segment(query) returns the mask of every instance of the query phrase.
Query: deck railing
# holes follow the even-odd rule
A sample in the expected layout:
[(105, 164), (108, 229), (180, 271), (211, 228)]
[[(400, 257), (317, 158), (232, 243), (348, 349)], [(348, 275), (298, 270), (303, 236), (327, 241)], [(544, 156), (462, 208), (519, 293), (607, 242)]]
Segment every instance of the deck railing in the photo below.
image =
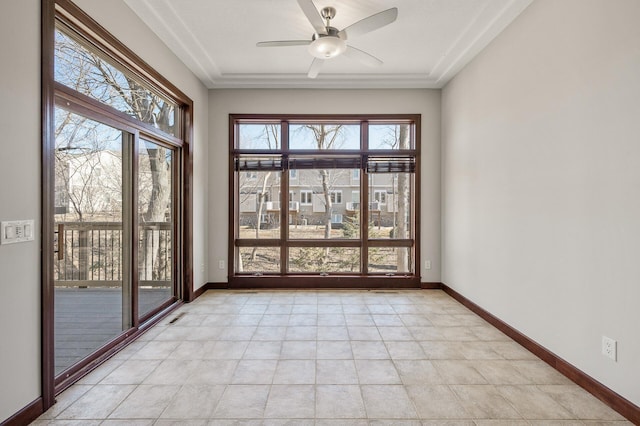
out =
[[(123, 226), (121, 222), (66, 222), (58, 224), (58, 255), (54, 263), (54, 279), (56, 287), (121, 287), (125, 272), (123, 262), (129, 255), (123, 245)], [(162, 222), (144, 223), (139, 227), (138, 250), (138, 258), (139, 282), (141, 286), (160, 287), (170, 286), (172, 281), (172, 231), (170, 223)]]

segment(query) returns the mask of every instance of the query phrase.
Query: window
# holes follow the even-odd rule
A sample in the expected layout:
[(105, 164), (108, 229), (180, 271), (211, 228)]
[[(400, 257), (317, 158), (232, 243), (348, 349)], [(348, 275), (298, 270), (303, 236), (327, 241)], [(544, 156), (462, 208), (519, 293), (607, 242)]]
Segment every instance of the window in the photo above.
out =
[(382, 123), (368, 125), (369, 142), (369, 150), (408, 150), (415, 149), (415, 137), (411, 135), (413, 128), (409, 123), (402, 124)]
[(263, 192), (259, 191), (257, 194), (258, 203), (259, 202), (267, 202), (271, 201), (271, 194), (268, 192)]
[(280, 148), (281, 131), (279, 123), (270, 123), (266, 122), (261, 124), (256, 123), (254, 124), (248, 123), (243, 125), (236, 133), (236, 144), (239, 149), (248, 150), (276, 150)]
[(351, 201), (346, 203), (345, 207), (348, 212), (352, 213), (359, 212), (360, 208), (360, 191), (358, 190), (353, 190), (351, 193)]
[(360, 124), (346, 122), (336, 123), (327, 122), (323, 123), (309, 123), (290, 123), (289, 140), (291, 150), (321, 150), (325, 151), (358, 150), (360, 147)]
[(387, 191), (385, 190), (374, 190), (373, 196), (373, 200), (382, 204), (385, 204), (386, 202)]
[(313, 191), (307, 190), (301, 190), (300, 193), (300, 204), (303, 205), (311, 205), (312, 203)]
[[(283, 116), (278, 120), (258, 116), (232, 115), (230, 155), (235, 168), (230, 171), (236, 192), (232, 195), (235, 215), (230, 235), (230, 249), (234, 254), (233, 269), (230, 273), (230, 285), (248, 283), (280, 286), (292, 279), (295, 286), (305, 285), (305, 276), (343, 275), (340, 286), (392, 286), (397, 278), (397, 285), (419, 284), (419, 277), (415, 273), (418, 249), (416, 214), (417, 198), (419, 116), (333, 116), (329, 117)], [(268, 183), (273, 194), (288, 194), (289, 207), (267, 222), (249, 220), (256, 213), (243, 210), (242, 182), (247, 171), (257, 173), (254, 185), (265, 187), (265, 175), (274, 180)], [(273, 205), (287, 201), (280, 195), (278, 200), (270, 200)], [(278, 178), (284, 172), (289, 179)]]
[(129, 71), (118, 65), (110, 58), (99, 50), (94, 48), (89, 48), (89, 44), (83, 41), (81, 35), (61, 23), (56, 26), (55, 39), (55, 80), (79, 93), (90, 97), (108, 106), (125, 113), (134, 119), (154, 127), (175, 137), (179, 130), (179, 108), (176, 102), (172, 101)]

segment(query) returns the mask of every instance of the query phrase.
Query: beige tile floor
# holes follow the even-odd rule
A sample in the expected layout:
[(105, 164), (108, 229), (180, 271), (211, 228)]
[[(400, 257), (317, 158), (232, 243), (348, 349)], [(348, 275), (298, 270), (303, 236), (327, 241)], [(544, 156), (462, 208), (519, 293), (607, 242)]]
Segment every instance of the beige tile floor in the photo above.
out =
[(209, 291), (194, 302), (180, 308), (136, 341), (58, 397), (57, 404), (39, 418), (35, 425), (412, 425), (621, 425), (630, 423), (444, 293), (438, 290), (404, 291)]

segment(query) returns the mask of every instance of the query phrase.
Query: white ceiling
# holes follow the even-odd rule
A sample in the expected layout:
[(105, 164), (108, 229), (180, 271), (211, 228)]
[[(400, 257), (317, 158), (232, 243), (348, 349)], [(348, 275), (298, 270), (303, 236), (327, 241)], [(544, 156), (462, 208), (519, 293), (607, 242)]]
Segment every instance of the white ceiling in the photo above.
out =
[(306, 74), (313, 58), (304, 46), (268, 48), (255, 47), (258, 41), (310, 39), (314, 30), (295, 0), (124, 0), (129, 6), (199, 78), (209, 88), (441, 88), (534, 0), (314, 0), (316, 7), (334, 6), (338, 11), (331, 25), (341, 29), (365, 17), (392, 7), (398, 7), (398, 19), (388, 26), (349, 40), (349, 44), (373, 55), (385, 62), (381, 67), (371, 68), (342, 55), (326, 61), (317, 79), (309, 79)]

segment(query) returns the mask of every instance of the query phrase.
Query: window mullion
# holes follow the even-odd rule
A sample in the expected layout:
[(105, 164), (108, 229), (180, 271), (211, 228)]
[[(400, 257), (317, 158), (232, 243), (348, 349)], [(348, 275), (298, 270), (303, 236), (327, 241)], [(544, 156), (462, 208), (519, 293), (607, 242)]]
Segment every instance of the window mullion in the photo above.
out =
[[(368, 217), (369, 213), (368, 204), (368, 178), (366, 166), (368, 158), (366, 154), (361, 155), (360, 174), (360, 221), (361, 227), (360, 231), (361, 245), (361, 272), (364, 276), (368, 274), (369, 255), (368, 252)], [(365, 154), (369, 148), (369, 123), (366, 119), (361, 122), (361, 151)]]
[(289, 215), (289, 172), (288, 163), (286, 159), (287, 155), (285, 154), (283, 160), (283, 169), (281, 177), (280, 194), (280, 224), (281, 222), (280, 231), (281, 249), (280, 254), (281, 274), (285, 274), (288, 269), (287, 265), (288, 255), (289, 223), (288, 219)]
[(280, 212), (281, 216), (280, 237), (281, 241), (280, 258), (280, 271), (281, 275), (285, 275), (288, 271), (289, 233), (289, 225), (288, 221), (289, 211), (289, 151), (289, 122), (283, 120), (281, 123), (281, 147), (283, 151), (282, 160), (283, 171), (282, 171), (280, 191), (281, 193), (281, 207)]
[(362, 159), (360, 173), (360, 221), (361, 227), (360, 231), (361, 239), (361, 273), (365, 275), (368, 274), (368, 251), (369, 219), (368, 221), (369, 214), (368, 187), (369, 189), (368, 180), (369, 176), (366, 169), (367, 155), (362, 155)]

